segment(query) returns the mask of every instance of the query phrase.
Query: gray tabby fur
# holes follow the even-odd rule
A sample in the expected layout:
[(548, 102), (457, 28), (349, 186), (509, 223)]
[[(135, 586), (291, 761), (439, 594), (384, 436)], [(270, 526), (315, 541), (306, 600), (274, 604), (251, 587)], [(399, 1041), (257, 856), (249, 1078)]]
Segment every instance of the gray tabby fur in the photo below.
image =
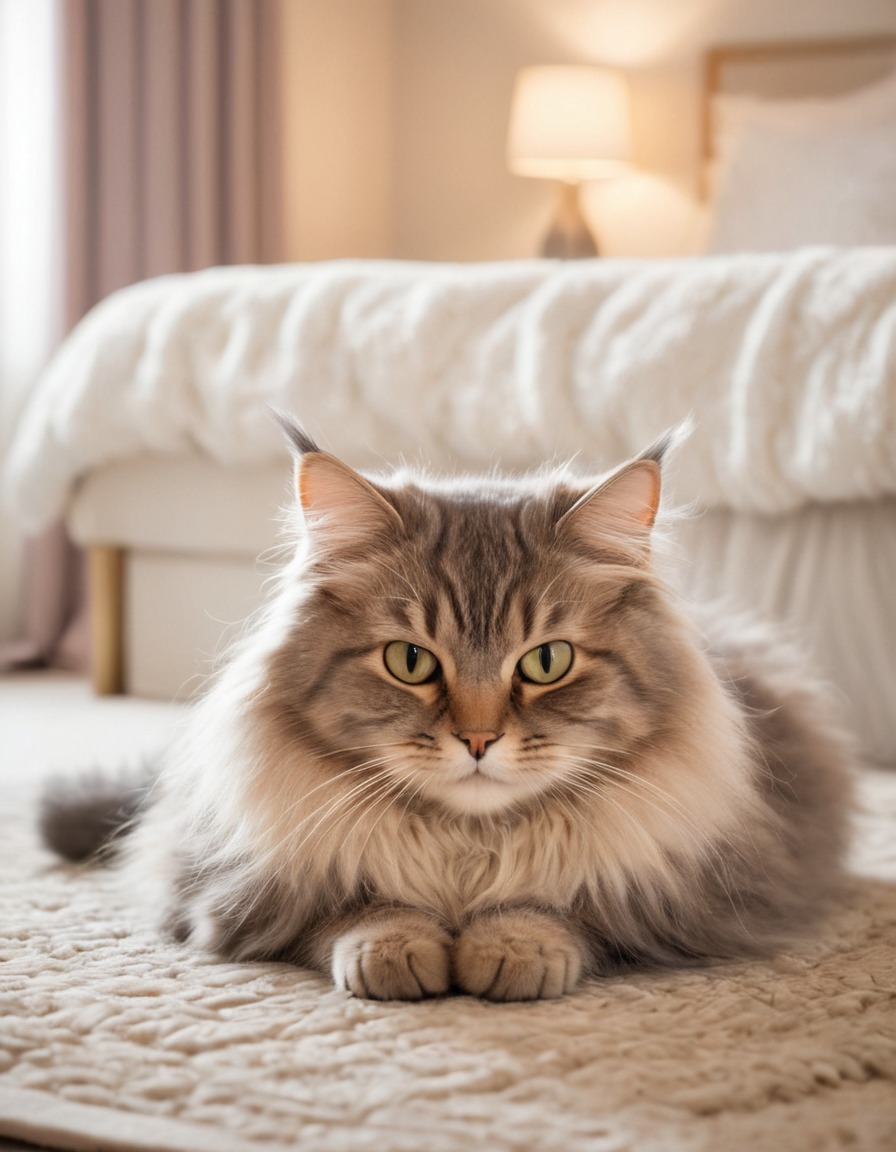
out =
[[(536, 479), (435, 481), (409, 472), (367, 480), (317, 448), (301, 429), (280, 417), (296, 450), (299, 504), (296, 553), (265, 616), (212, 686), (168, 761), (130, 844), (125, 868), (156, 880), (170, 931), (232, 959), (281, 958), (329, 972), (338, 985), (359, 996), (412, 999), (456, 989), (500, 1000), (557, 996), (572, 990), (583, 975), (604, 975), (629, 965), (686, 964), (768, 952), (815, 915), (835, 886), (846, 839), (849, 787), (842, 742), (827, 720), (825, 700), (787, 648), (768, 634), (710, 614), (692, 620), (661, 583), (651, 565), (650, 540), (666, 440), (603, 480), (588, 485), (562, 470)], [(422, 645), (438, 656), (442, 671), (431, 683), (411, 687), (389, 674), (382, 651), (394, 639)], [(573, 645), (573, 668), (552, 686), (524, 683), (517, 663), (527, 650), (557, 638)], [(501, 734), (478, 761), (456, 734), (469, 730)]]

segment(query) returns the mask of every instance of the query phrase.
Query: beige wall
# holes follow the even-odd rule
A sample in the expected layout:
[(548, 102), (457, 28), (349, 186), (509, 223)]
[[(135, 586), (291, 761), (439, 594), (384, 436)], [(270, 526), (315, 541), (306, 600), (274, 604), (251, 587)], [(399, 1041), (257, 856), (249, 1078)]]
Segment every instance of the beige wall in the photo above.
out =
[(290, 259), (390, 255), (410, 259), (483, 260), (533, 255), (551, 214), (554, 191), (548, 183), (511, 176), (503, 159), (512, 82), (518, 68), (535, 63), (604, 62), (625, 68), (631, 79), (636, 173), (587, 191), (587, 209), (607, 255), (669, 255), (692, 250), (700, 235), (699, 208), (696, 204), (700, 59), (707, 45), (723, 42), (896, 31), (896, 0), (283, 0), (287, 115), (287, 234)]
[(605, 62), (627, 68), (631, 77), (636, 175), (591, 189), (587, 207), (609, 255), (661, 255), (690, 250), (700, 232), (693, 199), (697, 181), (699, 68), (703, 48), (719, 42), (896, 31), (895, 0), (396, 0), (394, 64), (395, 104), (393, 231), (396, 255), (409, 258), (470, 260), (520, 257), (532, 254), (551, 214), (553, 191), (545, 182), (510, 176), (504, 165), (504, 145), (512, 81), (517, 68), (534, 63)]
[(393, 0), (282, 0), (284, 112), (285, 151), (284, 156), (285, 242), (287, 260), (310, 260), (347, 257), (383, 257), (392, 253), (392, 107)]

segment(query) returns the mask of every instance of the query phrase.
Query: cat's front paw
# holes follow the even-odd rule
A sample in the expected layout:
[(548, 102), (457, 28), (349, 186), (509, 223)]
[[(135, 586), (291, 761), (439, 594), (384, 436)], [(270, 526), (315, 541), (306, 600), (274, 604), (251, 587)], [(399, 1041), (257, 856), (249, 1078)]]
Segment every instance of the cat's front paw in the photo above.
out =
[(453, 980), (458, 987), (471, 994), (498, 1001), (556, 998), (572, 991), (580, 980), (586, 957), (585, 946), (578, 936), (561, 922), (534, 912), (481, 915), (460, 935), (452, 950)]
[(412, 913), (400, 913), (357, 923), (337, 938), (333, 946), (331, 965), (334, 983), (361, 998), (414, 1000), (446, 993), (450, 986), (450, 936), (432, 918)]

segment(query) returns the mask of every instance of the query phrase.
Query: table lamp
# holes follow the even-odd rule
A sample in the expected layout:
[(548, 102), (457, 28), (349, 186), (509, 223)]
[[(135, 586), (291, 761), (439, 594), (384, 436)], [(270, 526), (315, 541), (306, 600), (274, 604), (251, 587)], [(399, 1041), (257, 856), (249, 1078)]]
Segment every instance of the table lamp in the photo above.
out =
[(619, 73), (601, 66), (541, 66), (525, 68), (518, 73), (514, 89), (507, 146), (508, 166), (517, 175), (558, 180), (562, 187), (555, 217), (542, 245), (543, 257), (579, 258), (598, 255), (597, 244), (580, 210), (580, 186), (583, 181), (600, 180), (618, 175), (627, 169), (630, 146), (628, 96), (625, 78)]

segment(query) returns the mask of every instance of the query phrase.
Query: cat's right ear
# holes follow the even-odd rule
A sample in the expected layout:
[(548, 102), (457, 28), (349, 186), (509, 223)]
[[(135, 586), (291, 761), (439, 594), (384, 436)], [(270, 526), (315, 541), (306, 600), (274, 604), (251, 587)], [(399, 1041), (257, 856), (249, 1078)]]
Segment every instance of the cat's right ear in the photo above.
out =
[(386, 531), (400, 529), (404, 526), (397, 511), (376, 488), (363, 477), (331, 454), (322, 451), (298, 423), (288, 416), (272, 409), (272, 414), (284, 432), (296, 456), (295, 482), (300, 505), (306, 524), (323, 547), (330, 550), (356, 546)]
[(297, 466), (297, 485), (300, 504), (307, 523), (315, 535), (319, 534), (326, 547), (356, 546), (360, 542), (369, 543), (372, 539), (381, 538), (384, 533), (403, 529), (403, 523), (397, 510), (370, 482), (341, 461), (326, 452), (314, 451), (303, 455)]

